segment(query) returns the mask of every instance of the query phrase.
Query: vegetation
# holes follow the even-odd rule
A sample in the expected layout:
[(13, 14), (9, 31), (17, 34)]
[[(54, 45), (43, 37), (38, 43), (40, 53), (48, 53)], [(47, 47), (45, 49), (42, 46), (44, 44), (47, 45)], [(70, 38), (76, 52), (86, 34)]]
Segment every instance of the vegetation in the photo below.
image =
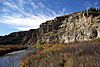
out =
[(100, 9), (99, 8), (95, 8), (89, 7), (91, 8), (87, 10), (90, 12), (100, 12)]
[(90, 8), (84, 11), (81, 12), (84, 12), (93, 13), (97, 12), (95, 13), (100, 13), (100, 8), (96, 8), (90, 7)]
[(25, 60), (24, 58), (21, 64), (21, 67), (100, 67), (100, 39), (99, 39), (97, 40), (96, 40), (88, 42), (81, 42), (66, 44), (44, 44), (42, 47), (43, 49), (39, 51), (36, 52), (36, 54), (30, 54)]
[(21, 45), (0, 45), (0, 56), (10, 52), (19, 50), (26, 49), (28, 47)]

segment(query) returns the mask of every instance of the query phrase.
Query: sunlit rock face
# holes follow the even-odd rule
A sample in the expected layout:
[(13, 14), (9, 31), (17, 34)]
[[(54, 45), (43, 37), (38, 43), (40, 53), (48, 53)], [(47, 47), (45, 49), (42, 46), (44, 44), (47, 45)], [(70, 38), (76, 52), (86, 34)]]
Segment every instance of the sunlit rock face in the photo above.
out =
[(100, 14), (92, 13), (87, 13), (89, 14), (85, 13), (81, 13), (80, 12), (72, 14), (59, 17), (58, 17), (53, 20), (48, 21), (45, 23), (41, 24), (39, 30), (40, 36), (38, 40), (38, 41), (50, 43), (59, 43), (57, 42), (62, 43), (66, 43), (78, 41), (86, 41), (98, 38), (100, 38)]
[(47, 22), (41, 24), (39, 28), (37, 29), (32, 29), (28, 31), (20, 32), (12, 33), (9, 35), (2, 37), (1, 35), (0, 40), (0, 44), (17, 44), (28, 45), (32, 45), (36, 43), (67, 43), (79, 41), (86, 41), (98, 38), (100, 38), (100, 13), (87, 13), (89, 14), (82, 12), (78, 12), (71, 14), (58, 17), (55, 18), (55, 19), (47, 21)]

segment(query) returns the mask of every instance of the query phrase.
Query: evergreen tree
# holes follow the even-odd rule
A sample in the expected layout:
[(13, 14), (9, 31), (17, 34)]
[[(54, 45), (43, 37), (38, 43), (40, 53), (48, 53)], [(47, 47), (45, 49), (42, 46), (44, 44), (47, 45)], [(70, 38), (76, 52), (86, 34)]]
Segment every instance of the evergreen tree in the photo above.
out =
[(100, 8), (95, 8), (91, 7), (87, 10), (84, 10), (84, 12), (100, 12)]

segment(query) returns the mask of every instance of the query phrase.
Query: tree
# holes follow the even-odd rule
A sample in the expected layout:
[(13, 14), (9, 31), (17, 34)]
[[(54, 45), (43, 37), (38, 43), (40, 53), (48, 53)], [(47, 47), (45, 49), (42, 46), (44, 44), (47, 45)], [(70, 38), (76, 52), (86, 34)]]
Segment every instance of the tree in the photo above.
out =
[(87, 10), (84, 10), (84, 12), (100, 12), (100, 8), (95, 8), (91, 7)]

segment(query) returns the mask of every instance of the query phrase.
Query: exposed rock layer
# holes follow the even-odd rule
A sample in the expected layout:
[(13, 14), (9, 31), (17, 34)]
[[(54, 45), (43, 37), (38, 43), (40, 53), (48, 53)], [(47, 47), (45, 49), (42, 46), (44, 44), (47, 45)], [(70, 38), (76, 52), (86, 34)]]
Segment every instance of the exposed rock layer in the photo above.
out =
[(98, 13), (87, 13), (89, 14), (85, 13), (76, 13), (68, 15), (67, 15), (55, 18), (56, 19), (48, 21), (45, 23), (41, 24), (39, 30), (40, 28), (39, 33), (41, 33), (40, 37), (41, 36), (38, 40), (38, 41), (41, 40), (41, 42), (54, 43), (56, 42), (59, 43), (57, 42), (62, 43), (66, 43), (78, 41), (85, 41), (97, 38), (100, 38), (100, 14)]
[(28, 45), (32, 44), (31, 45), (35, 43), (66, 43), (80, 41), (86, 41), (98, 38), (100, 38), (100, 13), (85, 13), (77, 12), (79, 13), (75, 13), (63, 16), (58, 17), (53, 20), (51, 20), (41, 24), (40, 27), (41, 28), (36, 29), (32, 29), (28, 31), (27, 31), (12, 33), (6, 36), (1, 36), (0, 39), (0, 44), (24, 44)]

